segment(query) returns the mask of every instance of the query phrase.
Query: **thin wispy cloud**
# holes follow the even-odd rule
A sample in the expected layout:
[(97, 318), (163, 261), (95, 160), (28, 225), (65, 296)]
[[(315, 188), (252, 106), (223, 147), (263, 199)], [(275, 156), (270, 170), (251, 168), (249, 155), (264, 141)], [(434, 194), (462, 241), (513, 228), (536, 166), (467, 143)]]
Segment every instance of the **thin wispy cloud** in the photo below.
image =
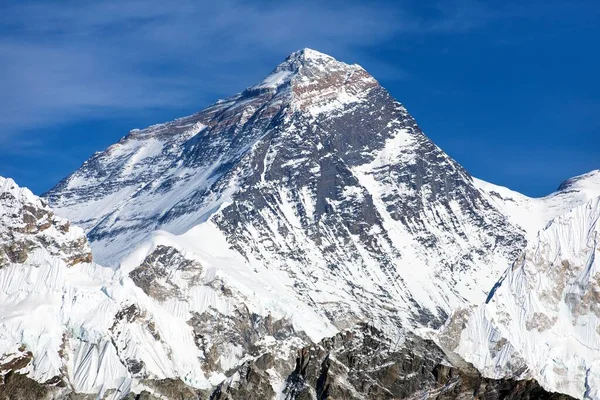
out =
[[(172, 2), (131, 0), (125, 1), (110, 0), (99, 2), (16, 2), (4, 6), (0, 15), (0, 53), (5, 61), (0, 66), (0, 88), (3, 94), (0, 101), (1, 140), (11, 138), (26, 130), (90, 117), (102, 113), (118, 115), (152, 108), (177, 108), (187, 104), (203, 105), (221, 96), (234, 93), (253, 83), (286, 54), (301, 47), (314, 47), (349, 60), (362, 48), (403, 35), (462, 32), (480, 26), (489, 17), (484, 10), (469, 3), (468, 7), (437, 7), (429, 17), (417, 16), (408, 8), (387, 3), (341, 2), (245, 2), (238, 0), (203, 2), (185, 0)], [(388, 77), (404, 78), (409, 75), (399, 66), (380, 63), (378, 68)]]

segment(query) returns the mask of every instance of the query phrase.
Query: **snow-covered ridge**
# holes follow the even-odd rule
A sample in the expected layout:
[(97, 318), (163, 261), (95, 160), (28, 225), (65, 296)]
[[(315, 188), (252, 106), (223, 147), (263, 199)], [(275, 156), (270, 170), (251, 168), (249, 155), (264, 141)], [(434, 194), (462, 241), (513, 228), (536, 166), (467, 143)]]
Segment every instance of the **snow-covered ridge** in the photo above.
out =
[(560, 192), (574, 191), (579, 192), (584, 192), (594, 194), (600, 192), (600, 170), (595, 170), (588, 173), (571, 178), (562, 183), (559, 187), (557, 191)]
[(490, 197), (491, 201), (508, 216), (511, 221), (525, 230), (530, 240), (534, 239), (538, 232), (544, 228), (550, 221), (591, 200), (600, 195), (600, 169), (585, 174), (571, 178), (560, 185), (556, 192), (540, 198), (532, 198), (504, 187), (496, 185), (474, 178), (475, 185)]
[(339, 62), (330, 56), (311, 49), (306, 48), (295, 52), (288, 56), (285, 61), (280, 64), (276, 69), (259, 84), (251, 87), (253, 89), (268, 88), (273, 90), (290, 83), (293, 77), (297, 75), (302, 68), (318, 66), (316, 67), (320, 69), (325, 69), (327, 65), (331, 65)]
[(305, 48), (291, 54), (268, 76), (259, 84), (251, 87), (251, 89), (268, 88), (273, 90), (290, 83), (294, 77), (301, 73), (301, 69), (316, 69), (320, 71), (326, 71), (328, 66), (330, 67), (342, 64), (330, 56), (311, 49)]
[(38, 198), (28, 189), (19, 187), (12, 179), (8, 178), (0, 177), (0, 193), (6, 193), (10, 194), (16, 198), (20, 203), (25, 202), (36, 203), (40, 206), (42, 206), (42, 201)]
[[(0, 178), (0, 353), (2, 357), (0, 365), (19, 365), (12, 370), (23, 372), (41, 383), (64, 376), (69, 368), (73, 373), (81, 367), (72, 357), (70, 362), (61, 356), (61, 347), (65, 352), (70, 337), (66, 327), (77, 330), (80, 340), (91, 341), (101, 340), (96, 329), (87, 329), (95, 315), (100, 326), (108, 315), (103, 308), (106, 297), (87, 275), (96, 269), (91, 263), (91, 253), (83, 231), (53, 213), (44, 201), (36, 197), (28, 189), (20, 188), (11, 179)], [(103, 376), (109, 384), (111, 377)], [(72, 385), (85, 384), (80, 380)]]
[(600, 332), (597, 328), (600, 324), (600, 272), (598, 264), (600, 253), (600, 176), (597, 170), (571, 179), (560, 186), (557, 192), (537, 200), (481, 181), (477, 182), (516, 223), (528, 230), (529, 243), (522, 256), (500, 277), (487, 302), (472, 310), (459, 310), (449, 321), (443, 330), (442, 341), (450, 350), (457, 351), (486, 375), (498, 378), (517, 372), (536, 379), (547, 388), (582, 398), (596, 399), (600, 397), (600, 389), (596, 384), (600, 375)]
[[(120, 269), (115, 270), (92, 263), (83, 231), (52, 215), (35, 213), (29, 206), (36, 205), (44, 212), (51, 213), (43, 201), (26, 189), (21, 189), (11, 180), (0, 178), (0, 250), (4, 249), (10, 257), (17, 252), (12, 247), (22, 239), (31, 245), (20, 248), (19, 258), (11, 257), (0, 265), (0, 378), (9, 372), (24, 374), (37, 382), (55, 387), (53, 394), (92, 393), (104, 398), (121, 399), (130, 392), (159, 390), (161, 380), (175, 380), (185, 386), (207, 391), (225, 379), (224, 373), (247, 359), (248, 346), (264, 347), (275, 353), (293, 354), (295, 348), (305, 346), (307, 336), (317, 340), (338, 331), (326, 320), (319, 318), (309, 306), (300, 302), (281, 280), (286, 278), (266, 271), (253, 277), (248, 275), (247, 262), (229, 249), (218, 230), (208, 223), (180, 237), (164, 232), (156, 232), (151, 239), (124, 260)], [(23, 230), (22, 218), (29, 213), (38, 215), (43, 228)], [(266, 329), (265, 336), (248, 339), (243, 343), (229, 338), (258, 328)], [(295, 333), (284, 340), (276, 341), (267, 335), (273, 320), (283, 332)], [(79, 239), (64, 248), (59, 246), (66, 241), (62, 236)], [(204, 252), (196, 243), (208, 243), (211, 253)], [(58, 227), (44, 226), (47, 217)], [(70, 263), (73, 254), (78, 255), (76, 262)]]
[(271, 90), (278, 93), (278, 97), (286, 97), (294, 109), (309, 113), (314, 116), (327, 112), (334, 112), (346, 105), (363, 101), (369, 89), (379, 86), (376, 80), (358, 65), (349, 65), (339, 61), (328, 55), (309, 49), (304, 49), (293, 53), (259, 84), (251, 87), (245, 92), (263, 89)]

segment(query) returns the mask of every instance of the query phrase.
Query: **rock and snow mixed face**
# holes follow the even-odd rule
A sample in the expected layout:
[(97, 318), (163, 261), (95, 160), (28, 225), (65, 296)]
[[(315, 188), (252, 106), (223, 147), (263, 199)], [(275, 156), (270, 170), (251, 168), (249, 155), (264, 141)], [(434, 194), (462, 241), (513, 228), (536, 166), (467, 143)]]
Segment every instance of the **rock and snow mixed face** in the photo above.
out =
[[(159, 229), (179, 235), (206, 224), (214, 226), (245, 263), (239, 268), (282, 275), (294, 298), (313, 307), (320, 316), (342, 329), (368, 318), (391, 327), (403, 323), (409, 326), (440, 325), (452, 309), (484, 299), (489, 288), (524, 244), (524, 238), (474, 185), (470, 176), (423, 134), (411, 116), (362, 67), (344, 64), (328, 56), (308, 49), (292, 54), (264, 81), (193, 116), (131, 133), (115, 145), (91, 158), (78, 170), (46, 195), (56, 211), (86, 228), (95, 256), (102, 263), (115, 266), (133, 247), (147, 239), (153, 230)], [(211, 249), (198, 240), (195, 244), (209, 254)]]
[(89, 246), (83, 230), (54, 215), (45, 202), (8, 179), (0, 179), (0, 395), (7, 395), (8, 378), (27, 375), (24, 399), (33, 392), (55, 398), (72, 393), (94, 393), (119, 400), (132, 390), (138, 393), (143, 390), (160, 394), (165, 385), (191, 387), (207, 391), (225, 379), (225, 373), (251, 355), (251, 351), (270, 351), (288, 356), (294, 349), (308, 344), (309, 336), (295, 330), (287, 318), (294, 309), (309, 319), (313, 330), (308, 332), (319, 337), (335, 330), (325, 322), (320, 323), (307, 305), (291, 302), (283, 309), (269, 305), (275, 299), (253, 293), (258, 283), (236, 278), (239, 288), (229, 284), (230, 275), (224, 266), (236, 262), (226, 259), (227, 254), (217, 252), (218, 239), (209, 231), (206, 240), (211, 240), (215, 256), (187, 254), (179, 242), (187, 239), (158, 234), (132, 254), (119, 270), (102, 267), (92, 262)]
[(91, 262), (92, 255), (83, 230), (77, 227), (72, 227), (69, 222), (55, 215), (45, 201), (33, 195), (29, 190), (18, 187), (13, 180), (0, 177), (0, 269), (12, 263), (23, 263), (27, 261), (33, 262), (34, 252), (47, 252), (51, 256), (59, 258), (68, 265), (72, 266), (84, 262)]
[[(0, 363), (4, 374), (8, 369), (26, 372), (33, 378), (41, 382), (60, 381), (68, 369), (72, 372), (73, 380), (77, 382), (77, 360), (65, 358), (73, 336), (92, 342), (98, 338), (96, 328), (90, 328), (92, 319), (98, 318), (94, 325), (101, 325), (110, 321), (110, 315), (106, 315), (105, 309), (107, 298), (88, 276), (95, 267), (91, 263), (90, 249), (83, 230), (54, 215), (45, 202), (32, 194), (29, 190), (20, 188), (12, 180), (0, 178), (0, 316), (0, 351), (3, 355)], [(67, 326), (73, 327), (78, 332), (69, 332)], [(108, 382), (112, 377), (103, 376)]]
[[(526, 398), (549, 395), (537, 383), (487, 379), (455, 357), (451, 361), (434, 342), (422, 339), (407, 331), (394, 339), (366, 323), (334, 335), (336, 329), (305, 304), (295, 301), (291, 289), (282, 283), (274, 271), (264, 271), (259, 282), (244, 268), (238, 268), (245, 262), (228, 245), (216, 226), (205, 224), (181, 236), (157, 233), (122, 262), (118, 271), (92, 264), (87, 242), (81, 231), (54, 215), (42, 201), (10, 181), (0, 178), (0, 215), (3, 249), (18, 238), (32, 244), (4, 263), (0, 269), (0, 281), (3, 305), (0, 311), (0, 396), (17, 399), (71, 399), (91, 392), (96, 398), (111, 399), (131, 398), (140, 392), (143, 398), (280, 398), (288, 399), (341, 397), (360, 400), (398, 398), (456, 398), (476, 392), (487, 397)], [(210, 244), (211, 254), (206, 253), (198, 242)], [(305, 326), (306, 332), (296, 330), (296, 326)], [(317, 342), (327, 332), (331, 337)]]

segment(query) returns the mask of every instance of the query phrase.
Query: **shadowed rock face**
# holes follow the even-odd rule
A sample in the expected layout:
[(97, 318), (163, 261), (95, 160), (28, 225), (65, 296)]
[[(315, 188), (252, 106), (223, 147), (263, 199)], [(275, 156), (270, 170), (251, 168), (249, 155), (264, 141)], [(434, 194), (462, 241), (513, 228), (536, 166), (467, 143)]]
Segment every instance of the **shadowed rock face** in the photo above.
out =
[[(398, 338), (395, 343), (386, 338), (382, 332), (370, 326), (363, 325), (352, 330), (343, 332), (320, 343), (299, 349), (296, 356), (295, 367), (283, 383), (283, 397), (288, 400), (309, 399), (454, 399), (572, 399), (568, 396), (546, 392), (534, 380), (520, 381), (508, 379), (498, 380), (483, 378), (474, 367), (454, 355), (452, 360), (432, 341), (421, 339), (411, 334)], [(210, 399), (239, 399), (272, 398), (270, 382), (276, 369), (273, 355), (267, 353), (252, 361), (246, 363), (227, 381), (220, 385)]]
[(193, 328), (196, 344), (202, 351), (205, 358), (204, 368), (208, 374), (214, 371), (230, 372), (232, 367), (224, 364), (219, 360), (222, 355), (230, 351), (232, 346), (235, 346), (235, 350), (239, 353), (247, 356), (256, 357), (267, 351), (276, 351), (262, 341), (267, 337), (276, 342), (286, 343), (295, 348), (311, 342), (303, 332), (296, 332), (290, 322), (284, 319), (276, 320), (271, 316), (264, 317), (250, 312), (245, 308), (241, 306), (229, 315), (219, 315), (210, 311), (195, 315), (187, 322)]
[[(7, 400), (95, 400), (98, 398), (96, 394), (87, 394), (75, 393), (63, 387), (51, 384), (41, 384), (23, 374), (10, 372), (4, 376), (0, 388), (0, 399)], [(148, 381), (143, 382), (152, 389), (152, 393), (145, 390), (139, 393), (130, 393), (121, 397), (124, 400), (160, 400), (164, 399), (175, 400), (191, 400), (208, 399), (208, 394), (196, 389), (187, 386), (179, 380), (164, 379), (166, 380)], [(109, 398), (115, 391), (108, 391), (103, 398)]]
[(132, 271), (129, 275), (137, 286), (141, 288), (147, 295), (154, 298), (159, 301), (163, 301), (168, 298), (181, 297), (181, 294), (177, 284), (172, 281), (172, 275), (177, 272), (181, 273), (183, 278), (192, 285), (196, 284), (199, 276), (202, 272), (202, 268), (199, 263), (185, 258), (174, 248), (160, 245), (151, 254), (146, 257), (142, 264)]
[[(432, 341), (422, 339), (409, 333), (392, 341), (377, 329), (367, 325), (362, 325), (315, 344), (299, 348), (287, 354), (276, 354), (264, 349), (262, 354), (255, 356), (231, 372), (231, 376), (211, 393), (190, 388), (178, 380), (143, 380), (143, 384), (153, 392), (130, 393), (124, 398), (130, 400), (152, 400), (162, 398), (177, 400), (208, 399), (218, 400), (229, 399), (234, 400), (273, 399), (277, 396), (275, 390), (283, 390), (282, 397), (288, 400), (365, 399), (434, 399), (443, 400), (460, 399), (569, 400), (569, 396), (546, 392), (533, 380), (521, 381), (506, 379), (497, 380), (484, 378), (471, 366), (455, 355), (447, 355)], [(47, 384), (43, 385), (23, 376), (12, 372), (4, 376), (4, 383), (0, 387), (0, 395), (12, 400), (39, 399), (91, 399), (90, 395), (72, 393), (62, 388)], [(283, 377), (280, 387), (272, 387), (276, 377)]]

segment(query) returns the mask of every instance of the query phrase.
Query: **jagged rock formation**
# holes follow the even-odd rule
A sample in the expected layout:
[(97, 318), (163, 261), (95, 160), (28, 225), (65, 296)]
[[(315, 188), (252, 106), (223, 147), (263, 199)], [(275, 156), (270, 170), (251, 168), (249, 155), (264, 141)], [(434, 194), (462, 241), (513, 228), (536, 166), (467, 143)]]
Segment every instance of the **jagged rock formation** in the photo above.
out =
[[(298, 350), (294, 370), (283, 383), (282, 398), (287, 400), (330, 399), (470, 399), (569, 399), (569, 396), (547, 392), (534, 381), (496, 380), (484, 378), (475, 368), (452, 354), (452, 362), (433, 341), (422, 339), (410, 333), (401, 336), (393, 341), (375, 328), (364, 324), (354, 329), (342, 332), (317, 344)], [(211, 397), (211, 400), (269, 398), (274, 396), (270, 385), (269, 372), (278, 369), (273, 356), (267, 353), (255, 360), (245, 364), (228, 379), (218, 387)]]
[(55, 215), (44, 200), (36, 197), (28, 190), (19, 188), (13, 180), (0, 177), (0, 269), (13, 264), (22, 264), (28, 261), (34, 262), (36, 250), (46, 251), (52, 256), (56, 256), (70, 266), (86, 262), (91, 262), (92, 254), (83, 231), (79, 228), (74, 228), (70, 226), (69, 222)]

